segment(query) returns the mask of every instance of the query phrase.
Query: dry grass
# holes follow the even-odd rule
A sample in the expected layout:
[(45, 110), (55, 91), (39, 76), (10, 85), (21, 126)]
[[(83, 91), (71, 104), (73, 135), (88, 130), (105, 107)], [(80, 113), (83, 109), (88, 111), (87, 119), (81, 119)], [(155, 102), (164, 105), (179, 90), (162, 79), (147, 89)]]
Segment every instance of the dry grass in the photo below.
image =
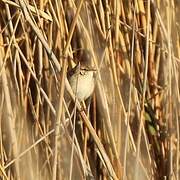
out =
[[(113, 179), (134, 180), (167, 179), (178, 180), (180, 175), (179, 162), (179, 145), (180, 139), (179, 129), (180, 105), (179, 82), (180, 75), (179, 71), (180, 57), (180, 15), (179, 11), (180, 3), (176, 0), (167, 1), (153, 0), (142, 1), (110, 0), (52, 0), (46, 1), (0, 0), (0, 112), (0, 175), (2, 180), (11, 179), (48, 179)], [(94, 63), (97, 69), (96, 80), (96, 88), (92, 98), (89, 117), (82, 109), (81, 103), (77, 101), (70, 87), (66, 77), (67, 69), (72, 68), (80, 56), (80, 48), (88, 49), (92, 52)], [(75, 102), (75, 110), (72, 116), (68, 106), (67, 95)]]

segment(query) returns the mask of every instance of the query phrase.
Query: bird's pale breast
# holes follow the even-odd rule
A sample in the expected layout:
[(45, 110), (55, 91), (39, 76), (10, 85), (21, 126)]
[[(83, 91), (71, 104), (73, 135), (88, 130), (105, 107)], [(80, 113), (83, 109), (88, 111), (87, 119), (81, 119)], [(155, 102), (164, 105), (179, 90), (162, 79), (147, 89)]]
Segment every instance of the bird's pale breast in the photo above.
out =
[(80, 73), (76, 76), (71, 76), (71, 78), (69, 80), (70, 84), (72, 88), (72, 89), (79, 100), (81, 101), (85, 100), (89, 97), (90, 97), (93, 92), (94, 88), (94, 72), (92, 71), (89, 71), (85, 72), (81, 73), (83, 74)]

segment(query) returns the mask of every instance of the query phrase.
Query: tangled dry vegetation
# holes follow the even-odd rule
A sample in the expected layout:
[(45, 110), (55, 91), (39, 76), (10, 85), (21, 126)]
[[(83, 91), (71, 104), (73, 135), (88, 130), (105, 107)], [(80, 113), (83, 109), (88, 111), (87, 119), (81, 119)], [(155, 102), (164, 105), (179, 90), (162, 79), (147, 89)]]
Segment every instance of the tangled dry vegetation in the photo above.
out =
[[(180, 75), (179, 71), (180, 55), (180, 14), (179, 10), (180, 4), (178, 0), (128, 0), (35, 0), (0, 0), (0, 145), (0, 175), (2, 180), (13, 179), (29, 180), (53, 179), (109, 179), (138, 180), (167, 179), (176, 180), (180, 179), (179, 158), (179, 148), (180, 88), (179, 81)], [(94, 63), (97, 69), (95, 91), (92, 98), (89, 117), (83, 109), (72, 93), (66, 77), (67, 69), (71, 69), (78, 60), (82, 48), (92, 51)], [(72, 99), (76, 101), (74, 106), (75, 110), (71, 115), (64, 95), (69, 92)]]

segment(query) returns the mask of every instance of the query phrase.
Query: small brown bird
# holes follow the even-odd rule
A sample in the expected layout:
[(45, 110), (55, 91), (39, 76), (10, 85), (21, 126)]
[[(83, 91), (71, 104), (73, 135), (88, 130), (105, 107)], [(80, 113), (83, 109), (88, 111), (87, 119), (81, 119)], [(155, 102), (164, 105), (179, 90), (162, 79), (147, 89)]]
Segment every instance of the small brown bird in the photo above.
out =
[(92, 65), (92, 56), (89, 50), (82, 50), (82, 55), (80, 61), (68, 74), (68, 79), (72, 89), (79, 101), (84, 101), (89, 98), (92, 94), (94, 90), (95, 84), (95, 70)]

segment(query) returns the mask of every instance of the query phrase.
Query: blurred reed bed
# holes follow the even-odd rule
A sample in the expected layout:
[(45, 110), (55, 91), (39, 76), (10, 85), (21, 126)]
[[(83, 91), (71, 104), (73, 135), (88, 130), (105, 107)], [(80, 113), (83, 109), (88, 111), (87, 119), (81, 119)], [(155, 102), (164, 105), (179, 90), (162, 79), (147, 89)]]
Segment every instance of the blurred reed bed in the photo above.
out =
[[(1, 179), (53, 179), (121, 179), (125, 180), (178, 179), (180, 175), (179, 164), (179, 128), (180, 106), (179, 85), (180, 41), (179, 34), (180, 26), (179, 13), (180, 3), (176, 0), (169, 1), (151, 0), (144, 1), (140, 0), (135, 1), (117, 0), (65, 0), (61, 1), (53, 0), (46, 1), (0, 0), (0, 117), (0, 173)], [(92, 98), (89, 117), (83, 110), (80, 103), (76, 102), (74, 114), (70, 115), (65, 95), (70, 91), (65, 73), (76, 64), (81, 55), (81, 49), (87, 49), (92, 52), (94, 63), (97, 69), (96, 78), (96, 88)]]

